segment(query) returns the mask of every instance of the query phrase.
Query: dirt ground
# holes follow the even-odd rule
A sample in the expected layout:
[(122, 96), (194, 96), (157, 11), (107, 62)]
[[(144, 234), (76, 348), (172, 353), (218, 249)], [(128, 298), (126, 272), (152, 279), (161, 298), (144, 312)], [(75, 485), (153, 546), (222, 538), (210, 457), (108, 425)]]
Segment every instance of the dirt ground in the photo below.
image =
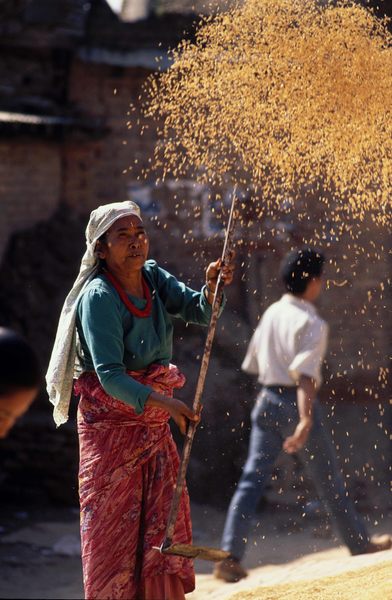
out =
[[(392, 550), (376, 554), (351, 557), (346, 549), (334, 535), (319, 537), (324, 530), (318, 523), (310, 520), (298, 526), (291, 515), (282, 512), (276, 513), (269, 512), (255, 521), (245, 562), (249, 574), (247, 578), (235, 584), (225, 584), (211, 576), (212, 564), (196, 560), (197, 584), (196, 591), (186, 597), (190, 600), (335, 600), (392, 600)], [(28, 512), (11, 507), (2, 513), (0, 520), (0, 563), (1, 567), (0, 598), (72, 600), (83, 598), (77, 509), (45, 509)], [(218, 546), (225, 514), (206, 506), (194, 505), (192, 509), (195, 543)], [(392, 514), (386, 515), (372, 515), (368, 522), (371, 533), (392, 532)]]

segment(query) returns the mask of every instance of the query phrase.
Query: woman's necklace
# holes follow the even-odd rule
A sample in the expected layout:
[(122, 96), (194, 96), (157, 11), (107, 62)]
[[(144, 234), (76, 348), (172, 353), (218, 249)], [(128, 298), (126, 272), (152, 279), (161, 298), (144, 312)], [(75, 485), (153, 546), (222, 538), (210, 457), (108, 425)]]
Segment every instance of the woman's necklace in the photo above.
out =
[(152, 299), (150, 290), (143, 276), (142, 277), (142, 284), (144, 296), (146, 300), (146, 305), (144, 309), (137, 308), (129, 298), (121, 284), (114, 275), (105, 269), (103, 273), (113, 286), (116, 290), (122, 301), (129, 311), (135, 316), (141, 318), (145, 318), (150, 316), (152, 307)]

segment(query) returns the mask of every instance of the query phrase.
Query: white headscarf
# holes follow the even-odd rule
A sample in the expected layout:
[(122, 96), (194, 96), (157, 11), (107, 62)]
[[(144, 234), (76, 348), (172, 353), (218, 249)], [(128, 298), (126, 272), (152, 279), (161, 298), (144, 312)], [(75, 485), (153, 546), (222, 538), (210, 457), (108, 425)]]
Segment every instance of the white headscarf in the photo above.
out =
[(86, 230), (86, 251), (82, 259), (79, 273), (64, 303), (60, 317), (55, 341), (46, 377), (47, 387), (50, 402), (54, 405), (54, 420), (57, 426), (67, 422), (70, 399), (72, 391), (76, 352), (76, 320), (77, 304), (82, 291), (96, 273), (99, 265), (99, 260), (95, 252), (96, 241), (119, 219), (126, 216), (133, 215), (140, 217), (140, 208), (133, 201), (124, 201), (100, 206), (92, 212)]

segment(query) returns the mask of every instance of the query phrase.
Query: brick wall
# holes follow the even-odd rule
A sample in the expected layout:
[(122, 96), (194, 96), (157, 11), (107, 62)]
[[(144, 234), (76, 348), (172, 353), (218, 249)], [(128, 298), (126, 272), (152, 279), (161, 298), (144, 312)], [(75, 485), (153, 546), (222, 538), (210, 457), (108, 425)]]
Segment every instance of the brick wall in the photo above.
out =
[[(106, 118), (109, 134), (94, 144), (88, 143), (68, 144), (66, 149), (67, 163), (67, 173), (65, 195), (68, 204), (81, 212), (88, 212), (97, 205), (126, 198), (128, 185), (137, 178), (141, 168), (150, 155), (152, 150), (153, 134), (141, 138), (136, 129), (127, 129), (129, 104), (137, 100), (143, 83), (150, 71), (140, 68), (129, 69), (75, 61), (71, 72), (69, 93), (70, 101), (75, 103), (80, 109), (96, 116)], [(137, 168), (129, 170), (130, 165)]]
[(48, 110), (52, 108), (54, 102), (63, 102), (65, 95), (66, 81), (64, 63), (67, 59), (65, 54), (58, 51), (41, 48), (35, 48), (28, 51), (24, 48), (13, 47), (9, 48), (3, 46), (1, 56), (1, 100), (2, 108), (7, 108), (8, 103), (12, 110), (17, 104), (22, 109), (27, 107)]
[[(142, 181), (138, 178), (152, 153), (155, 140), (154, 131), (150, 129), (140, 138), (138, 128), (127, 129), (129, 105), (131, 101), (138, 106), (138, 98), (149, 71), (139, 68), (129, 69), (74, 61), (69, 84), (69, 100), (82, 111), (107, 119), (108, 135), (96, 140), (69, 138), (60, 142), (26, 139), (3, 141), (0, 145), (0, 188), (2, 207), (2, 218), (0, 224), (0, 254), (4, 249), (10, 234), (49, 217), (61, 200), (73, 210), (86, 215), (99, 204), (134, 197), (152, 219), (153, 235), (152, 251), (156, 257), (160, 256), (193, 284), (202, 276), (202, 266), (214, 255), (220, 254), (221, 240), (215, 240), (205, 215), (209, 190), (188, 182), (168, 181), (166, 185), (156, 186), (154, 180)], [(386, 396), (387, 392), (382, 378), (385, 371), (391, 333), (389, 314), (391, 301), (387, 293), (390, 270), (387, 233), (368, 222), (337, 240), (331, 233), (332, 224), (320, 235), (327, 218), (315, 203), (308, 206), (309, 220), (301, 221), (294, 215), (277, 215), (275, 219), (266, 216), (242, 235), (244, 243), (238, 249), (238, 263), (241, 274), (235, 287), (230, 293), (237, 320), (235, 345), (242, 354), (250, 335), (264, 309), (280, 295), (281, 289), (276, 276), (280, 259), (291, 247), (311, 242), (318, 236), (328, 259), (326, 271), (327, 288), (321, 299), (321, 311), (330, 325), (331, 332), (327, 365), (325, 394), (364, 400)], [(170, 257), (182, 256), (181, 265), (167, 259), (166, 250), (170, 242)], [(137, 109), (131, 118), (134, 123), (139, 115)]]
[[(326, 289), (320, 301), (321, 312), (329, 323), (331, 332), (327, 363), (325, 396), (337, 395), (343, 399), (385, 399), (387, 391), (383, 382), (378, 381), (381, 370), (386, 368), (391, 328), (387, 315), (391, 308), (390, 298), (385, 295), (390, 273), (387, 232), (368, 222), (356, 227), (348, 226), (338, 240), (334, 232), (334, 224), (316, 199), (311, 200), (297, 212), (266, 215), (243, 233), (243, 245), (238, 248), (242, 278), (231, 292), (232, 303), (238, 320), (236, 346), (243, 352), (250, 335), (264, 309), (281, 294), (281, 287), (277, 277), (279, 263), (284, 253), (292, 248), (319, 240), (319, 246), (325, 251), (328, 262), (326, 269)], [(211, 190), (193, 186), (188, 182), (168, 181), (166, 185), (156, 186), (153, 177), (143, 182), (139, 176), (153, 153), (155, 138), (153, 129), (147, 129), (141, 138), (138, 127), (126, 128), (127, 120), (135, 124), (139, 116), (139, 96), (149, 71), (141, 68), (122, 68), (75, 61), (70, 80), (70, 99), (82, 109), (107, 119), (109, 134), (97, 142), (68, 144), (66, 148), (67, 175), (65, 179), (65, 196), (67, 203), (79, 212), (86, 213), (99, 204), (133, 196), (156, 220), (169, 225), (168, 229), (154, 228), (153, 252), (168, 247), (167, 231), (170, 231), (171, 255), (182, 256), (181, 266), (175, 264), (192, 282), (201, 272), (201, 264), (220, 251), (221, 245), (205, 227), (206, 220), (200, 208)], [(127, 115), (131, 101), (137, 110)], [(191, 243), (184, 246), (187, 236)]]
[[(266, 216), (245, 233), (237, 251), (237, 280), (228, 293), (228, 307), (219, 323), (205, 394), (204, 425), (200, 427), (190, 470), (190, 483), (195, 500), (208, 496), (227, 501), (227, 487), (213, 488), (217, 480), (235, 484), (245, 455), (250, 411), (254, 396), (254, 386), (238, 371), (247, 343), (261, 313), (281, 292), (277, 276), (279, 262), (286, 250), (313, 240), (315, 227), (329, 261), (326, 273), (328, 288), (321, 299), (320, 310), (330, 324), (331, 334), (323, 396), (346, 472), (352, 481), (364, 481), (374, 499), (379, 485), (386, 480), (390, 465), (388, 433), (387, 390), (379, 379), (380, 369), (385, 368), (389, 354), (391, 299), (385, 296), (390, 269), (388, 261), (386, 233), (367, 222), (360, 230), (337, 241), (328, 228), (320, 235), (326, 218), (312, 206), (307, 211), (308, 221), (277, 214), (275, 219)], [(56, 287), (44, 263), (41, 267), (41, 277), (30, 295), (35, 296), (34, 309), (26, 301), (22, 308), (27, 320), (37, 323), (33, 338), (43, 349), (43, 357), (49, 354), (60, 305), (77, 270), (79, 247), (83, 246), (83, 227), (87, 214), (98, 205), (132, 196), (142, 205), (146, 217), (150, 218), (151, 254), (164, 266), (195, 287), (202, 281), (204, 265), (221, 252), (222, 240), (210, 224), (208, 193), (213, 191), (185, 181), (156, 186), (154, 180), (142, 181), (138, 178), (153, 150), (154, 134), (150, 129), (141, 139), (137, 130), (127, 128), (129, 102), (137, 100), (148, 71), (141, 69), (122, 69), (76, 61), (71, 72), (69, 93), (70, 101), (83, 112), (107, 118), (109, 132), (100, 139), (78, 139), (74, 136), (56, 142), (26, 138), (0, 142), (0, 185), (2, 213), (0, 223), (0, 255), (10, 234), (49, 218), (61, 201), (69, 219), (68, 229), (64, 234), (63, 216), (58, 216), (52, 232), (49, 221), (42, 226), (51, 232), (45, 236), (38, 227), (35, 234), (46, 249), (50, 266), (57, 275)], [(188, 382), (182, 397), (189, 401), (195, 385), (205, 332), (178, 323), (174, 358), (185, 372)], [(16, 279), (14, 294), (25, 294), (27, 276), (22, 272)], [(48, 322), (47, 305), (39, 300), (41, 293), (55, 299), (47, 328), (41, 324)], [(13, 326), (21, 316), (11, 312), (14, 306), (8, 306)], [(347, 400), (362, 401), (362, 406), (348, 405)], [(68, 246), (56, 242), (66, 235)], [(368, 441), (366, 446), (360, 443), (361, 435)], [(281, 468), (288, 468), (284, 456)]]
[(0, 228), (0, 258), (12, 233), (34, 226), (37, 222), (48, 219), (59, 205), (61, 194), (61, 152), (58, 144), (40, 140), (18, 138), (18, 139), (0, 140), (0, 205), (1, 209)]

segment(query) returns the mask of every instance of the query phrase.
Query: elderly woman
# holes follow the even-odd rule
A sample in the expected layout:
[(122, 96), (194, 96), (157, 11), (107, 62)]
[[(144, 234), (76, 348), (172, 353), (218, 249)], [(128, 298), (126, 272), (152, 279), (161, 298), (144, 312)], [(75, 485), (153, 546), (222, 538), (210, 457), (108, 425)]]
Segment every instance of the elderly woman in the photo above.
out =
[[(199, 292), (190, 289), (148, 257), (149, 240), (137, 205), (129, 201), (102, 206), (92, 212), (86, 232), (87, 250), (82, 262), (80, 274), (64, 305), (47, 378), (50, 398), (55, 406), (54, 416), (58, 425), (66, 420), (77, 344), (82, 371), (74, 389), (80, 396), (78, 412), (78, 429), (80, 445), (80, 494), (83, 573), (86, 599), (121, 599), (178, 600), (194, 589), (194, 573), (190, 559), (160, 554), (155, 547), (160, 546), (163, 538), (178, 467), (178, 454), (167, 422), (172, 417), (183, 434), (189, 421), (199, 419), (182, 401), (173, 398), (173, 390), (184, 386), (185, 378), (170, 361), (172, 354), (173, 317), (207, 326), (221, 262), (211, 263), (206, 271), (207, 285)], [(175, 531), (175, 542), (191, 543), (191, 526), (188, 493), (184, 490)], [(231, 265), (221, 269), (226, 285), (232, 281), (233, 269)]]

